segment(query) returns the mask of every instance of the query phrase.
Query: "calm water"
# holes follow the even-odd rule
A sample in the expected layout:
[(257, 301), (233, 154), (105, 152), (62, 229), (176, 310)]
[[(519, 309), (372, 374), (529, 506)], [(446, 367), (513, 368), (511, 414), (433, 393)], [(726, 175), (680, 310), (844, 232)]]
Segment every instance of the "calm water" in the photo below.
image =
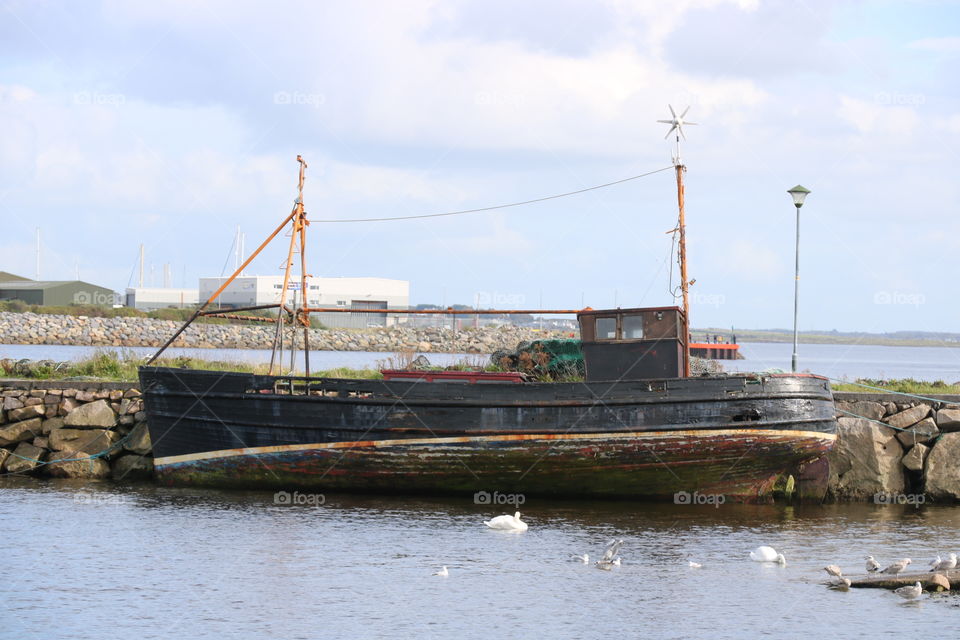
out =
[[(203, 491), (79, 482), (0, 478), (0, 531), (6, 544), (0, 594), (6, 612), (0, 637), (35, 638), (492, 638), (875, 638), (880, 637), (951, 638), (960, 627), (960, 596), (937, 594), (910, 604), (883, 590), (831, 591), (822, 585), (824, 564), (837, 563), (851, 574), (860, 572), (866, 552), (886, 561), (905, 556), (924, 563), (936, 553), (960, 549), (960, 508), (857, 505), (810, 507), (724, 505), (719, 508), (625, 503), (529, 501), (522, 507), (531, 529), (520, 535), (487, 530), (480, 521), (503, 510), (473, 505), (471, 498), (438, 500), (327, 495), (323, 507), (274, 505), (272, 493)], [(608, 573), (567, 559), (574, 553), (598, 554), (612, 536), (624, 537), (623, 566)], [(748, 552), (759, 544), (770, 544), (788, 556), (786, 568), (749, 561)], [(431, 576), (443, 563), (449, 567), (449, 578)], [(704, 563), (701, 570), (687, 568), (687, 557)]]
[[(896, 347), (864, 345), (801, 344), (799, 351), (799, 369), (840, 379), (869, 378), (873, 379), (910, 378), (929, 380), (960, 381), (960, 348), (934, 347)], [(727, 371), (761, 371), (774, 368), (790, 370), (792, 343), (742, 343), (739, 348), (747, 359), (736, 361), (722, 361)], [(76, 360), (103, 348), (53, 345), (0, 345), (0, 358), (21, 358), (63, 360)], [(310, 356), (313, 369), (341, 367), (372, 367), (393, 354), (380, 352), (313, 351)], [(269, 362), (270, 350), (210, 349), (169, 349), (169, 355), (185, 355), (215, 360), (254, 362)], [(486, 363), (487, 356), (476, 355), (427, 353), (426, 357), (434, 364), (446, 365), (466, 357), (477, 363)], [(155, 350), (151, 348), (124, 348), (143, 356), (152, 355)], [(297, 366), (302, 368), (302, 353)]]

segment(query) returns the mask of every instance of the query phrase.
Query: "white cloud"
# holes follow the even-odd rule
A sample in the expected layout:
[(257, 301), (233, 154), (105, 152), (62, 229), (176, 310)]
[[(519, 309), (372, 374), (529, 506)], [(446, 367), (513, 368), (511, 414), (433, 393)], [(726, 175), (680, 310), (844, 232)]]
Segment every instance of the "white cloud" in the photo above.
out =
[(903, 136), (912, 134), (920, 123), (920, 117), (915, 108), (908, 106), (889, 106), (883, 102), (889, 102), (890, 94), (878, 93), (877, 102), (872, 103), (842, 95), (840, 97), (840, 106), (837, 112), (840, 118), (862, 134), (890, 134)]

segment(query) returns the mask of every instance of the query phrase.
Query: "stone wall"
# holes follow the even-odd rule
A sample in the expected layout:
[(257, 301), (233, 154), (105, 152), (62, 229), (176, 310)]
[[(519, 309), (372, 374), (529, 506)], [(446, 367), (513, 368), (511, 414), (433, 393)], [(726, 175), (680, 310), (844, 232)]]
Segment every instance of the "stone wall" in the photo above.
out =
[[(570, 332), (540, 331), (506, 325), (502, 327), (465, 328), (455, 332), (449, 328), (312, 329), (310, 335), (311, 349), (353, 351), (428, 351), (452, 353), (489, 353), (503, 349), (514, 350), (519, 342), (543, 338), (570, 338)], [(129, 346), (160, 347), (183, 323), (146, 318), (97, 318), (93, 317), (0, 312), (0, 344), (44, 344), (94, 346)], [(172, 346), (210, 348), (271, 349), (275, 328), (272, 323), (214, 324), (194, 322)], [(297, 339), (302, 341), (302, 332), (298, 332)], [(290, 331), (285, 331), (289, 340)]]
[[(837, 393), (835, 397), (838, 411), (838, 441), (828, 457), (830, 464), (828, 495), (835, 500), (866, 500), (881, 503), (915, 503), (918, 495), (925, 501), (960, 501), (960, 397), (944, 396), (935, 400), (911, 400), (907, 396), (880, 394)], [(886, 428), (875, 421), (890, 425)]]
[[(62, 381), (0, 381), (0, 472), (54, 477), (111, 479), (118, 480), (152, 477), (153, 467), (150, 442), (140, 393), (132, 383), (81, 383)], [(960, 500), (960, 397), (945, 396), (937, 401), (906, 401), (904, 396), (877, 394), (837, 393), (838, 441), (827, 458), (829, 465), (828, 499), (840, 501), (867, 501), (897, 503), (910, 496), (922, 496), (925, 502), (951, 502)], [(892, 426), (881, 426), (872, 419)]]
[(26, 474), (63, 478), (121, 479), (152, 478), (153, 468), (150, 440), (146, 425), (141, 394), (132, 384), (116, 383), (81, 383), (30, 381), (0, 382), (0, 471), (6, 474)]

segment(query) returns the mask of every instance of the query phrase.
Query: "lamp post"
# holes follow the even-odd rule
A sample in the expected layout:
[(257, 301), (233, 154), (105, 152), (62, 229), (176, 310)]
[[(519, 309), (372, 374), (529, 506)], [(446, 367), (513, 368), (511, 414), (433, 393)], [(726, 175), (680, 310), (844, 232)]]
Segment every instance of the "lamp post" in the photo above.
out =
[(800, 226), (800, 210), (806, 197), (811, 191), (800, 185), (798, 185), (787, 191), (792, 197), (797, 212), (796, 233), (796, 253), (795, 276), (794, 326), (794, 331), (792, 361), (792, 373), (797, 371), (798, 320), (798, 301), (799, 279), (799, 248)]

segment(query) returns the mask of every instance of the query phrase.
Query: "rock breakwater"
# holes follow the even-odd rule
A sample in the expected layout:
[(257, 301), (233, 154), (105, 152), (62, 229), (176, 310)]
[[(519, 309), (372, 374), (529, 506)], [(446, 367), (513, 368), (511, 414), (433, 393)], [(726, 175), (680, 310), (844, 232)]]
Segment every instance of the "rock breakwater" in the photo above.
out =
[[(312, 329), (310, 333), (311, 349), (324, 350), (395, 352), (408, 351), (456, 353), (491, 353), (498, 350), (515, 349), (518, 343), (537, 339), (580, 337), (576, 332), (537, 331), (532, 329), (512, 326), (496, 327), (466, 328), (457, 331), (447, 328), (411, 328), (403, 327), (356, 329)], [(0, 344), (45, 344), (95, 346), (159, 347), (178, 329), (181, 323), (147, 318), (103, 318), (79, 316), (0, 312)], [(216, 324), (195, 322), (180, 336), (173, 347), (252, 349), (271, 349), (275, 328), (273, 324)], [(289, 331), (285, 344), (289, 348)]]

